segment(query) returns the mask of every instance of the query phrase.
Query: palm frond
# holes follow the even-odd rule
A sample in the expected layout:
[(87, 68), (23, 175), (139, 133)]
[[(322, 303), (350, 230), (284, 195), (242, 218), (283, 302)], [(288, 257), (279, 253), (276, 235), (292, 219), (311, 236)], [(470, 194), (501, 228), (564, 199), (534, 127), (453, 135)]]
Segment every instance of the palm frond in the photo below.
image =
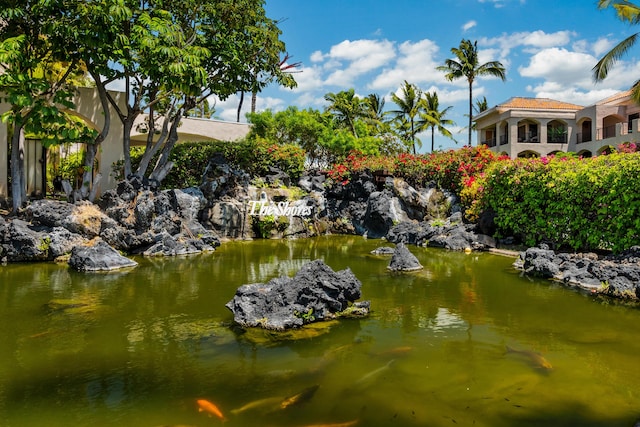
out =
[(622, 41), (603, 56), (593, 68), (593, 77), (595, 81), (601, 81), (606, 78), (610, 69), (635, 43), (640, 33), (635, 33)]
[(632, 87), (632, 95), (631, 97), (634, 102), (638, 105), (640, 105), (640, 80), (637, 80)]

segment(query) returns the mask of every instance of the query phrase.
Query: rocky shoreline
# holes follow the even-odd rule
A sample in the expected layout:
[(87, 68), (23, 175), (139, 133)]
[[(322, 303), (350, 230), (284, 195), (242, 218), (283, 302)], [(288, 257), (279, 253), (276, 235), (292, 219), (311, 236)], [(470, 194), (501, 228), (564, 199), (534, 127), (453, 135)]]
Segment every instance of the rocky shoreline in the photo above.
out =
[[(489, 235), (490, 226), (465, 223), (456, 197), (431, 185), (416, 189), (400, 178), (388, 177), (382, 182), (367, 173), (352, 176), (349, 184), (330, 183), (322, 173), (312, 171), (299, 179), (297, 186), (287, 187), (280, 184), (289, 183), (289, 177), (281, 171), (273, 170), (257, 181), (226, 162), (222, 156), (215, 156), (209, 163), (199, 187), (158, 191), (139, 181), (122, 181), (115, 190), (106, 191), (97, 203), (35, 200), (16, 217), (0, 216), (0, 259), (3, 263), (61, 261), (80, 271), (108, 270), (136, 266), (131, 260), (120, 255), (174, 256), (213, 251), (225, 240), (264, 238), (303, 238), (329, 234), (355, 234), (373, 238), (384, 238), (391, 243), (444, 248), (453, 251), (500, 251), (498, 242)], [(633, 300), (640, 300), (640, 248), (633, 248), (617, 257), (591, 254), (563, 254), (541, 247), (523, 251), (514, 264), (523, 274), (550, 279), (608, 296)]]

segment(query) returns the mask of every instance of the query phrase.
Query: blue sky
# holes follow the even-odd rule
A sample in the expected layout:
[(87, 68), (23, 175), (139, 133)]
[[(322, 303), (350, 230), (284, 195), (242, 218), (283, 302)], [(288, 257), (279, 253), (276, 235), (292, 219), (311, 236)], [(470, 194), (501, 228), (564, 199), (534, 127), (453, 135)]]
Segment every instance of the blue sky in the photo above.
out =
[[(619, 21), (612, 10), (598, 10), (595, 0), (266, 0), (267, 16), (281, 21), (282, 37), (293, 62), (301, 62), (300, 73), (294, 74), (299, 86), (293, 90), (271, 86), (258, 96), (257, 109), (278, 111), (294, 105), (302, 109), (311, 107), (322, 110), (325, 106), (324, 94), (353, 88), (359, 96), (376, 93), (387, 98), (386, 106), (393, 107), (389, 94), (397, 91), (404, 79), (425, 91), (437, 91), (441, 107), (452, 106), (449, 117), (458, 125), (451, 128), (459, 144), (437, 135), (436, 147), (444, 149), (465, 145), (468, 102), (467, 81), (448, 82), (435, 68), (451, 57), (450, 48), (459, 45), (461, 39), (477, 40), (481, 63), (497, 59), (506, 67), (507, 81), (483, 78), (474, 83), (474, 100), (485, 95), (490, 108), (514, 96), (550, 98), (587, 106), (618, 91), (627, 89), (640, 75), (640, 44), (630, 51), (603, 82), (595, 84), (591, 77), (591, 69), (602, 55), (620, 41), (640, 29)], [(234, 121), (239, 99), (235, 96), (216, 103), (216, 116)], [(423, 152), (430, 147), (429, 137), (422, 134)]]

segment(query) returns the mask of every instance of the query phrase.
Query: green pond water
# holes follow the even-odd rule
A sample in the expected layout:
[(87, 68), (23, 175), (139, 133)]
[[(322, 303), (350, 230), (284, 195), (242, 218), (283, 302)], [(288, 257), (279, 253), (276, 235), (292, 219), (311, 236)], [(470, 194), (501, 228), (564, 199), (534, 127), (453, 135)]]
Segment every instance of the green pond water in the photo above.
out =
[[(0, 426), (341, 426), (632, 426), (640, 416), (640, 313), (638, 309), (544, 281), (523, 278), (511, 266), (512, 258), (483, 253), (468, 254), (409, 247), (426, 268), (411, 274), (392, 274), (386, 270), (390, 258), (369, 255), (370, 251), (386, 242), (358, 237), (325, 237), (311, 240), (234, 242), (224, 244), (214, 253), (175, 259), (138, 259), (140, 266), (125, 272), (86, 275), (55, 264), (0, 265)], [(371, 301), (372, 314), (366, 319), (339, 321), (285, 335), (232, 327), (232, 314), (225, 307), (238, 286), (295, 273), (306, 261), (322, 258), (334, 271), (349, 267), (362, 283), (362, 299)], [(282, 408), (283, 400), (317, 384), (317, 390), (307, 400)], [(227, 420), (197, 410), (199, 398), (215, 403)], [(255, 400), (256, 406), (237, 411)]]

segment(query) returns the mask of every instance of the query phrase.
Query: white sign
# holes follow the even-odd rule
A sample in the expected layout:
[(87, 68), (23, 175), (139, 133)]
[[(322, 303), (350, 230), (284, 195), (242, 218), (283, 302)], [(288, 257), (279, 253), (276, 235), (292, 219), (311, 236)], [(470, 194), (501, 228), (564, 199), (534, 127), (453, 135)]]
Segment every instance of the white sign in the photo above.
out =
[(256, 216), (272, 215), (277, 216), (309, 216), (312, 214), (313, 206), (289, 206), (289, 202), (283, 202), (275, 203), (271, 202), (267, 203), (259, 201), (250, 201), (250, 210), (249, 215)]

